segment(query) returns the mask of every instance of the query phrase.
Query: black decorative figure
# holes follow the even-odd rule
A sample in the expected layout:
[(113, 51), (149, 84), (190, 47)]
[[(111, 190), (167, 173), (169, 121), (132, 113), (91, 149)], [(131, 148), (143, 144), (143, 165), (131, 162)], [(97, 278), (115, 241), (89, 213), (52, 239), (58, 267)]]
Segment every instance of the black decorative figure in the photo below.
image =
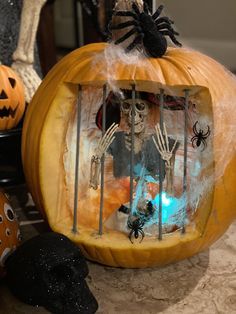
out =
[(126, 53), (132, 50), (140, 44), (144, 44), (143, 45), (148, 55), (155, 58), (160, 57), (164, 55), (167, 49), (167, 41), (165, 36), (169, 36), (174, 44), (180, 47), (182, 46), (175, 37), (175, 35), (180, 35), (170, 25), (175, 23), (167, 17), (160, 17), (162, 11), (164, 7), (161, 4), (153, 15), (150, 14), (146, 3), (144, 3), (144, 12), (140, 12), (137, 4), (133, 3), (132, 6), (132, 11), (118, 11), (114, 13), (114, 16), (119, 16), (132, 17), (133, 19), (126, 22), (115, 25), (111, 25), (110, 29), (116, 30), (121, 29), (132, 26), (134, 26), (131, 30), (121, 37), (115, 41), (115, 44), (119, 44), (137, 32), (137, 35), (131, 44), (126, 47)]
[(192, 144), (193, 148), (197, 148), (198, 147), (202, 144), (203, 144), (202, 152), (205, 149), (207, 145), (206, 140), (209, 137), (210, 133), (210, 128), (207, 124), (207, 131), (205, 131), (200, 128), (197, 129), (197, 124), (199, 124), (198, 121), (196, 121), (193, 127), (193, 131), (194, 135), (191, 139)]
[(79, 248), (65, 236), (61, 234), (52, 232), (48, 232), (36, 236), (25, 242), (14, 251), (7, 259), (5, 264), (7, 273), (6, 281), (12, 292), (18, 299), (30, 305), (37, 306), (44, 306), (50, 313), (63, 314), (94, 314), (98, 308), (98, 304), (85, 281), (89, 271), (86, 261)]
[(141, 235), (141, 238), (140, 243), (141, 243), (145, 235), (143, 229), (142, 229), (144, 225), (144, 221), (143, 221), (139, 218), (138, 218), (133, 221), (128, 220), (127, 225), (129, 229), (131, 229), (130, 233), (129, 234), (129, 238), (131, 242), (131, 243), (135, 243), (132, 241), (132, 237), (134, 234), (134, 238), (137, 239), (138, 239), (139, 235)]

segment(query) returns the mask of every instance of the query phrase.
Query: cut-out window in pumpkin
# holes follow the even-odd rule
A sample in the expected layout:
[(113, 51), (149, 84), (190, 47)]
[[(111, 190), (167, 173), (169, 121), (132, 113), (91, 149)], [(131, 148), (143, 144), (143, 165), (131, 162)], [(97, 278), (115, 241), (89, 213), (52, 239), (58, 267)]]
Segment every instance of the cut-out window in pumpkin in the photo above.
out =
[(234, 187), (236, 183), (235, 173), (235, 133), (234, 123), (236, 112), (231, 110), (236, 96), (236, 80), (220, 65), (210, 58), (197, 52), (183, 49), (169, 49), (164, 57), (157, 59), (122, 55), (118, 48), (100, 43), (83, 47), (64, 58), (51, 72), (43, 82), (28, 109), (23, 131), (23, 160), (26, 178), (36, 204), (45, 214), (53, 230), (63, 233), (80, 245), (87, 258), (109, 265), (127, 267), (144, 267), (164, 264), (188, 257), (207, 247), (221, 235), (236, 216)]
[[(80, 152), (79, 163), (80, 167), (78, 195), (79, 202), (78, 209), (78, 222), (95, 229), (99, 226), (99, 209), (102, 205), (102, 218), (103, 232), (112, 229), (128, 233), (127, 223), (139, 219), (146, 236), (156, 236), (160, 231), (159, 238), (162, 238), (162, 233), (173, 231), (180, 228), (184, 233), (186, 225), (200, 230), (206, 222), (210, 210), (205, 208), (196, 213), (202, 194), (208, 189), (208, 202), (212, 202), (213, 168), (212, 136), (213, 132), (212, 107), (209, 95), (202, 98), (203, 92), (201, 88), (193, 86), (186, 91), (180, 88), (163, 86), (161, 93), (157, 94), (142, 91), (138, 92), (130, 90), (120, 90), (120, 96), (111, 92), (104, 103), (105, 111), (100, 105), (100, 100), (104, 97), (102, 89), (83, 87), (82, 93), (80, 133), (84, 136), (80, 136)], [(65, 178), (69, 196), (69, 207), (73, 209), (75, 154), (77, 121), (71, 120), (66, 137), (66, 146), (63, 160), (67, 174)], [(196, 226), (193, 218), (197, 215), (201, 215), (201, 223)], [(199, 139), (199, 132), (202, 128), (207, 136)], [(103, 179), (102, 187), (100, 183), (100, 176), (101, 170)], [(104, 162), (100, 162), (103, 157), (102, 152), (106, 152)], [(96, 96), (89, 101), (89, 93)], [(204, 174), (208, 169), (208, 177), (204, 178)], [(86, 211), (79, 213), (85, 207)], [(112, 127), (116, 123), (118, 128)], [(105, 128), (101, 130), (104, 122)], [(102, 117), (103, 112), (107, 117)]]

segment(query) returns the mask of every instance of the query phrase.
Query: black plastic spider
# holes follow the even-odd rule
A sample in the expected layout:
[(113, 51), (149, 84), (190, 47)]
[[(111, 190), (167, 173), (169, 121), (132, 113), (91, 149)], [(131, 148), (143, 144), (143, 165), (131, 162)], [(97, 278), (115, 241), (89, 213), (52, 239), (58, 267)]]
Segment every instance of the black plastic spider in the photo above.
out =
[(202, 143), (203, 145), (202, 152), (206, 147), (207, 146), (206, 139), (209, 137), (210, 133), (210, 128), (207, 124), (207, 130), (205, 133), (200, 127), (198, 131), (197, 128), (197, 124), (199, 124), (198, 121), (196, 121), (193, 127), (193, 131), (194, 135), (191, 139), (192, 145), (194, 148), (199, 147)]
[(142, 43), (146, 51), (150, 56), (155, 57), (160, 57), (164, 55), (167, 49), (167, 41), (165, 36), (169, 36), (173, 43), (178, 46), (183, 46), (176, 40), (175, 35), (180, 35), (170, 25), (175, 23), (167, 17), (159, 17), (164, 7), (161, 4), (153, 15), (150, 14), (146, 3), (144, 3), (144, 12), (140, 12), (137, 4), (133, 3), (132, 6), (133, 11), (118, 11), (113, 14), (116, 16), (123, 16), (132, 17), (133, 19), (126, 22), (115, 25), (111, 25), (110, 28), (114, 30), (121, 29), (132, 26), (135, 26), (124, 35), (115, 41), (115, 44), (119, 44), (137, 32), (137, 35), (131, 44), (126, 48), (126, 52), (133, 50), (136, 46)]
[(143, 221), (139, 218), (136, 219), (132, 221), (128, 220), (127, 225), (129, 229), (131, 229), (130, 233), (129, 234), (129, 238), (131, 242), (131, 243), (135, 243), (132, 241), (132, 237), (134, 234), (134, 238), (137, 239), (138, 239), (139, 235), (141, 235), (141, 238), (140, 243), (141, 243), (145, 235), (143, 230), (142, 228), (144, 225), (144, 221)]

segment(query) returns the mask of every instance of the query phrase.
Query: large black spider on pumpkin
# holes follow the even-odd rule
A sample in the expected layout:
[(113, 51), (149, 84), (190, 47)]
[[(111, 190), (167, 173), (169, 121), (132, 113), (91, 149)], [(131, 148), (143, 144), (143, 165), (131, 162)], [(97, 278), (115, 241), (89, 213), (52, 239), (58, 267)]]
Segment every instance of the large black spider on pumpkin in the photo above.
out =
[(136, 33), (137, 34), (133, 41), (126, 47), (126, 52), (130, 52), (142, 43), (148, 55), (152, 57), (160, 57), (164, 55), (167, 49), (167, 41), (165, 36), (169, 36), (169, 37), (174, 44), (180, 47), (182, 46), (180, 42), (178, 42), (175, 36), (180, 35), (171, 26), (174, 22), (166, 16), (160, 17), (164, 7), (161, 4), (153, 15), (150, 14), (147, 3), (144, 3), (144, 11), (141, 13), (136, 3), (132, 3), (132, 11), (114, 11), (114, 16), (118, 16), (131, 17), (132, 19), (128, 21), (114, 25), (110, 25), (110, 30), (116, 30), (123, 29), (127, 27), (133, 26), (133, 28), (124, 35), (117, 39), (115, 42), (116, 45), (121, 43)]

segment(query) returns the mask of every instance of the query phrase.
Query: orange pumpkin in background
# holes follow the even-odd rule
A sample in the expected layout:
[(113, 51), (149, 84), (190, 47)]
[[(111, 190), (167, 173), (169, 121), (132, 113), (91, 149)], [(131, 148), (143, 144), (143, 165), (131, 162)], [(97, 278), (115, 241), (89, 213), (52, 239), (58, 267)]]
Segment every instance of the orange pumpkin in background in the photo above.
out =
[[(85, 46), (64, 57), (48, 74), (37, 91), (27, 111), (23, 129), (22, 156), (26, 179), (36, 205), (44, 214), (53, 230), (64, 234), (79, 245), (87, 258), (110, 266), (129, 267), (147, 267), (171, 263), (191, 256), (208, 247), (221, 236), (236, 217), (236, 158), (235, 154), (236, 134), (235, 130), (236, 112), (235, 108), (236, 98), (236, 81), (233, 75), (217, 62), (201, 53), (192, 50), (170, 48), (161, 59), (122, 55), (118, 48), (108, 44), (99, 43)], [(96, 124), (96, 116), (103, 101), (104, 83), (109, 91), (131, 90), (134, 84), (137, 92), (142, 92), (160, 95), (160, 90), (174, 99), (185, 99), (185, 90), (189, 90), (189, 100), (192, 105), (192, 110), (187, 117), (187, 197), (189, 204), (186, 213), (191, 212), (185, 227), (184, 233), (175, 228), (170, 232), (164, 233), (162, 240), (158, 239), (158, 224), (146, 232), (144, 239), (140, 243), (142, 226), (137, 233), (138, 239), (131, 242), (129, 238), (130, 231), (125, 224), (120, 229), (113, 223), (116, 218), (118, 208), (129, 201), (130, 181), (128, 177), (116, 178), (112, 173), (114, 165), (110, 154), (106, 153), (104, 203), (102, 216), (103, 230), (102, 235), (98, 234), (100, 205), (100, 185), (96, 191), (89, 186), (90, 162), (102, 134)], [(177, 163), (175, 170), (177, 174), (183, 167), (183, 150), (184, 140), (182, 135), (183, 123), (181, 111), (163, 109), (168, 132), (179, 139), (179, 147), (176, 154)], [(76, 144), (79, 140), (79, 175), (77, 211), (75, 217), (74, 210), (74, 192)], [(206, 140), (206, 146), (194, 140), (193, 127), (197, 121), (202, 124), (202, 134), (206, 134), (208, 125), (211, 130), (210, 135)], [(181, 192), (183, 178), (177, 175), (175, 179), (176, 185), (174, 197), (170, 201), (181, 200), (186, 195)], [(80, 139), (76, 139), (76, 110), (78, 99), (81, 104), (81, 120)], [(157, 105), (148, 110), (152, 119), (158, 116), (159, 106)], [(152, 187), (156, 183), (149, 183), (149, 197), (157, 192)], [(151, 121), (147, 128), (155, 128)], [(201, 132), (201, 126), (197, 125), (197, 133)]]
[(25, 107), (24, 89), (23, 84), (17, 74), (9, 67), (0, 64), (0, 130), (5, 130), (13, 128), (18, 124), (24, 113)]
[(19, 244), (20, 240), (20, 233), (19, 226), (17, 221), (16, 216), (12, 208), (6, 195), (3, 191), (0, 191), (0, 276), (3, 275), (4, 271), (4, 263), (6, 259), (16, 248)]

